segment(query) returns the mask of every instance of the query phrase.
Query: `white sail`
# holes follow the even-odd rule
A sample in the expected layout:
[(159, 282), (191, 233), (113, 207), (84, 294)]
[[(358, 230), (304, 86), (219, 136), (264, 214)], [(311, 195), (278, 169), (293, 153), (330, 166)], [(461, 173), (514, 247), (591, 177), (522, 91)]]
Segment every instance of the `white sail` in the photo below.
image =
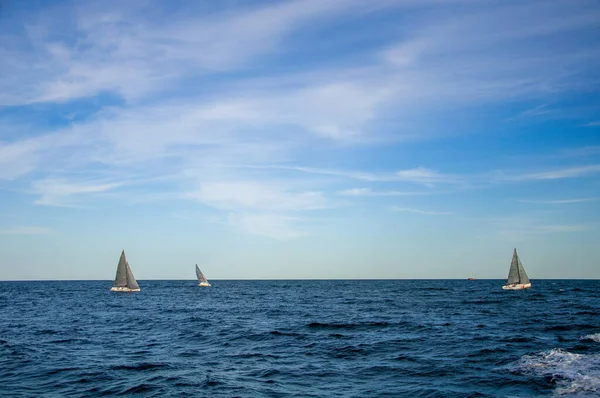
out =
[(199, 286), (211, 286), (207, 279), (199, 268), (197, 264), (196, 263), (195, 269), (196, 267), (196, 274), (199, 282)]

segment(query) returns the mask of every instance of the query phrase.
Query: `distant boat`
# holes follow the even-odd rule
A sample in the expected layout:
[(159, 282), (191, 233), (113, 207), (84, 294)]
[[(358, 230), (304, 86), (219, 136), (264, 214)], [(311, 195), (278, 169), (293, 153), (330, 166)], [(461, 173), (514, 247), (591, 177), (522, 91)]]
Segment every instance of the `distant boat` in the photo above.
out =
[(476, 280), (476, 278), (474, 277), (469, 277), (468, 280)]
[(111, 291), (122, 292), (136, 292), (141, 290), (132, 272), (123, 250), (121, 254), (117, 269), (116, 276), (114, 281), (114, 285), (111, 289)]
[(515, 247), (506, 285), (501, 286), (505, 290), (515, 290), (526, 289), (531, 287), (531, 283), (518, 256), (517, 252)]
[(207, 279), (203, 274), (199, 268), (197, 264), (196, 265), (196, 274), (199, 282), (198, 286), (209, 287), (211, 286)]

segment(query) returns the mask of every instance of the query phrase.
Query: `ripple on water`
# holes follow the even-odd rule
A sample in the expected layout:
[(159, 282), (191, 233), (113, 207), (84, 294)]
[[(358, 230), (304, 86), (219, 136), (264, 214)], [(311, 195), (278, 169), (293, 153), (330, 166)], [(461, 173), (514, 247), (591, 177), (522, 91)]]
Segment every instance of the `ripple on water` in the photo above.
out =
[(211, 289), (197, 289), (187, 281), (141, 281), (141, 294), (124, 295), (108, 294), (106, 281), (38, 283), (31, 289), (23, 289), (24, 284), (0, 282), (0, 397), (5, 390), (17, 396), (94, 396), (105, 395), (242, 397), (253, 396), (535, 396), (557, 394), (579, 396), (598, 396), (598, 373), (600, 349), (600, 281), (537, 281), (531, 291), (507, 293), (500, 288), (502, 281), (397, 281), (215, 281)]

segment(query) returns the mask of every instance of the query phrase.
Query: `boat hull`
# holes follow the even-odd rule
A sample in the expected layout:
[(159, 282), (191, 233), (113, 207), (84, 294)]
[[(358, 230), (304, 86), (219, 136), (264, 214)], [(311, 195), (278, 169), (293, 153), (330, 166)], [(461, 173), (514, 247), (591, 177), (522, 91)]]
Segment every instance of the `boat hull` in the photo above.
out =
[(505, 290), (519, 290), (531, 288), (531, 283), (527, 283), (529, 284), (514, 284), (504, 285), (501, 287)]
[(211, 287), (210, 283), (206, 282), (202, 282), (198, 284), (198, 286), (205, 287)]
[(135, 289), (127, 288), (129, 287), (123, 287), (115, 286), (111, 288), (110, 291), (117, 292), (137, 292), (141, 290), (139, 288)]

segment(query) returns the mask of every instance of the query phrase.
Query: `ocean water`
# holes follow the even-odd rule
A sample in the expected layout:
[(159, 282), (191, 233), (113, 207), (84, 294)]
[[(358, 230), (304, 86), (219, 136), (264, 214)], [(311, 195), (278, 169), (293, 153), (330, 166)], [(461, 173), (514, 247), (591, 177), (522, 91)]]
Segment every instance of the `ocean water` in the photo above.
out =
[(380, 396), (441, 397), (600, 396), (600, 281), (534, 280), (531, 291), (503, 291), (499, 280), (238, 281), (212, 281), (213, 288), (198, 288), (194, 280), (182, 281), (140, 281), (141, 293), (110, 293), (111, 281), (0, 282), (0, 396), (16, 397), (130, 395), (144, 396), (269, 397), (371, 397)]

